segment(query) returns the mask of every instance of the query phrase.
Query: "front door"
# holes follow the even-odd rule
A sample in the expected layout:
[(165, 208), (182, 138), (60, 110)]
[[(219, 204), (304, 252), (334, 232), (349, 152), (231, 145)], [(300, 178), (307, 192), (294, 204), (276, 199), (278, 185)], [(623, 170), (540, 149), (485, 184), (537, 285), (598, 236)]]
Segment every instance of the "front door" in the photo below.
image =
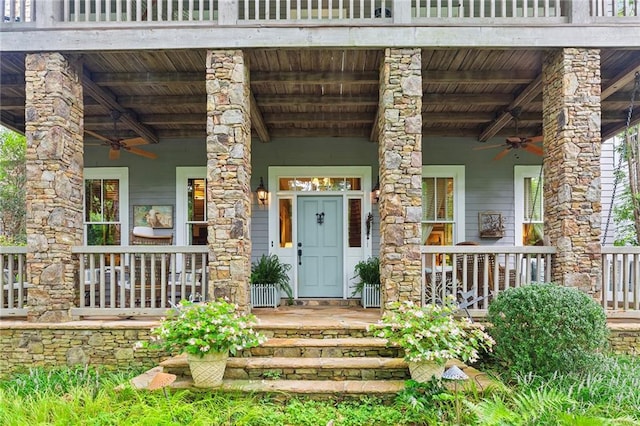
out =
[(298, 241), (297, 245), (298, 255), (298, 297), (343, 297), (343, 216), (342, 197), (300, 196), (298, 200)]

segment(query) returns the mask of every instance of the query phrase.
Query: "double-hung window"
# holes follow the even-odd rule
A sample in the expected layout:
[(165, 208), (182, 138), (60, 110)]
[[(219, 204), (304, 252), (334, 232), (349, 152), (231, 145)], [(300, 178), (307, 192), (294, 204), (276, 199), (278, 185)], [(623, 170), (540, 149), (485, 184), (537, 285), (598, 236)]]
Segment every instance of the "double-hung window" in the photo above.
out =
[(541, 172), (541, 166), (514, 166), (515, 186), (515, 214), (516, 224), (515, 237), (516, 245), (543, 245), (543, 206), (543, 178)]
[(128, 245), (128, 168), (88, 168), (84, 170), (85, 183), (84, 204), (84, 240), (86, 245)]
[(464, 166), (424, 166), (422, 182), (422, 245), (452, 245), (464, 239), (464, 179), (465, 173)]

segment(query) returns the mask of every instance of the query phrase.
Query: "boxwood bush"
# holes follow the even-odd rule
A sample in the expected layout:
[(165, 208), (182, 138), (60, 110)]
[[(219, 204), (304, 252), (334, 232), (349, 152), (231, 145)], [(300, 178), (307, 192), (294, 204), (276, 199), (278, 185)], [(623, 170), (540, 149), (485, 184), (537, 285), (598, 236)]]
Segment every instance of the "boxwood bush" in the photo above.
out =
[(491, 324), (490, 333), (496, 341), (494, 353), (497, 360), (515, 374), (532, 372), (542, 376), (549, 376), (556, 372), (566, 372), (583, 370), (589, 367), (608, 344), (608, 332), (604, 310), (590, 297), (580, 290), (546, 283), (540, 283), (507, 290), (500, 294), (489, 306), (488, 319)]

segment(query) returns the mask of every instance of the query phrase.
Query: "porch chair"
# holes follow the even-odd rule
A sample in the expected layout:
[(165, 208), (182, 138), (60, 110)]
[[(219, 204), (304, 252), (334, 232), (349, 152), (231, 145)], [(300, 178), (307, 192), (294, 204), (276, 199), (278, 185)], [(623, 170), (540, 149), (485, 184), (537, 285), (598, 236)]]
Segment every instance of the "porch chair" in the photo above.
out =
[[(456, 258), (456, 271), (458, 279), (462, 282), (466, 279), (466, 292), (464, 288), (459, 290), (457, 296), (460, 309), (463, 309), (470, 318), (468, 307), (475, 306), (480, 303), (485, 310), (488, 306), (488, 299), (493, 295), (490, 290), (493, 286), (493, 271), (495, 264), (495, 256), (481, 254), (477, 255), (476, 270), (474, 274), (474, 254), (467, 254), (466, 261), (466, 275), (465, 277), (464, 253), (459, 253)], [(484, 294), (484, 272), (486, 259), (488, 259), (488, 277), (487, 286), (489, 290), (487, 294)], [(466, 241), (455, 245), (479, 246), (478, 242)], [(478, 284), (474, 283), (475, 278)]]
[[(156, 292), (155, 299), (159, 297), (161, 285), (162, 267), (162, 257), (165, 257), (165, 276), (168, 281), (170, 265), (169, 257), (166, 253), (161, 255), (157, 255), (155, 260), (152, 265), (150, 258), (145, 259), (145, 274), (142, 278), (142, 269), (141, 265), (142, 259), (141, 255), (136, 255), (134, 267), (136, 300), (146, 304), (150, 303), (152, 297), (155, 297), (151, 293), (151, 285), (155, 285)], [(152, 227), (145, 226), (135, 226), (131, 233), (131, 245), (173, 245), (173, 234), (167, 235), (157, 235)], [(145, 290), (143, 295), (142, 289), (143, 277), (145, 283)], [(155, 277), (155, 283), (152, 283), (152, 277)]]

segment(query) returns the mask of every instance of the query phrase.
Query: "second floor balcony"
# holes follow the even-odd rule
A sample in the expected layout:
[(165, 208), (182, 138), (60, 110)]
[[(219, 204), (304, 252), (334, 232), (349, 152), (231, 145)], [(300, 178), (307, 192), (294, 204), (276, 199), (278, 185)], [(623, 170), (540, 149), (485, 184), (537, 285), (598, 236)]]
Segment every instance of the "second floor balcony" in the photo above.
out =
[[(264, 45), (269, 46), (345, 45), (346, 41), (354, 45), (376, 45), (398, 46), (408, 43), (423, 44), (422, 38), (432, 43), (469, 44), (479, 37), (463, 33), (427, 33), (420, 37), (415, 28), (453, 28), (478, 27), (507, 28), (511, 32), (491, 38), (487, 33), (481, 39), (484, 45), (528, 43), (538, 45), (554, 45), (562, 35), (544, 32), (545, 27), (614, 26), (623, 38), (625, 26), (636, 27), (640, 21), (640, 5), (638, 1), (619, 0), (346, 0), (0, 0), (4, 18), (0, 26), (2, 32), (61, 30), (71, 31), (104, 29), (129, 31), (125, 37), (132, 37), (130, 31), (155, 30), (190, 29), (196, 34), (203, 30), (235, 29), (230, 40), (213, 33), (207, 40), (239, 47)], [(167, 35), (155, 32), (155, 37), (167, 44), (167, 37), (176, 38), (170, 44), (185, 48), (198, 47), (188, 41), (196, 36), (184, 33)], [(334, 28), (349, 29), (372, 28), (376, 31), (384, 26), (385, 38), (371, 37), (370, 33), (360, 34), (357, 30), (346, 35), (325, 31)], [(69, 43), (68, 38), (77, 38), (78, 34), (59, 33), (56, 38), (46, 38), (49, 47), (67, 41), (68, 47), (80, 49), (84, 47), (81, 42)], [(315, 28), (317, 35), (287, 33), (286, 29)], [(19, 46), (7, 37), (2, 50), (19, 50)], [(596, 40), (616, 44), (615, 37), (593, 34)], [(31, 43), (24, 43), (24, 49), (37, 48), (37, 38), (30, 34)], [(101, 47), (117, 48), (119, 33), (112, 33), (110, 38), (114, 44)], [(145, 37), (146, 43), (153, 43), (153, 38)], [(275, 29), (274, 33), (265, 33), (266, 29)], [(129, 39), (127, 47), (137, 43)], [(580, 35), (588, 38), (591, 31)], [(256, 29), (262, 31), (258, 37)]]

